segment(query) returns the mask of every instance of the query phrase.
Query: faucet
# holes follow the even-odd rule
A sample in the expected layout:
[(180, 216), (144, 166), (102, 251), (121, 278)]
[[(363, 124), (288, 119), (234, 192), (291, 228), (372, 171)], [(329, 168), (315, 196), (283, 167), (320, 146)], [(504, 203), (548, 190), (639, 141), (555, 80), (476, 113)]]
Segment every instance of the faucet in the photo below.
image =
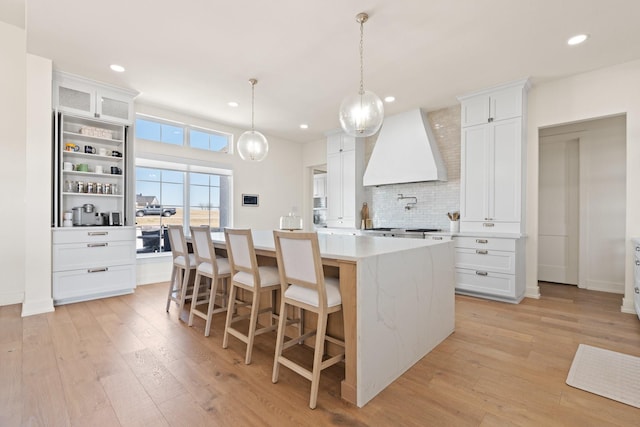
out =
[(399, 193), (397, 199), (400, 200), (410, 199), (413, 200), (408, 202), (405, 206), (405, 210), (409, 210), (417, 205), (417, 197), (413, 196), (405, 196), (401, 193)]

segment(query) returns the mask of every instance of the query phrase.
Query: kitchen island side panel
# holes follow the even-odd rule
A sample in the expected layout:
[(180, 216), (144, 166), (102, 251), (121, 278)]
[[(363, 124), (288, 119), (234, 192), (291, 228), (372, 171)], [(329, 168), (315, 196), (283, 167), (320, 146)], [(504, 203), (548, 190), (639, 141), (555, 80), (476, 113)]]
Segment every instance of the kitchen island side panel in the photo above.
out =
[(358, 261), (357, 270), (357, 331), (357, 381), (358, 385), (357, 406), (362, 407), (369, 401), (450, 335), (455, 328), (455, 294), (454, 247), (453, 242), (443, 242), (426, 247), (421, 247), (365, 258)]

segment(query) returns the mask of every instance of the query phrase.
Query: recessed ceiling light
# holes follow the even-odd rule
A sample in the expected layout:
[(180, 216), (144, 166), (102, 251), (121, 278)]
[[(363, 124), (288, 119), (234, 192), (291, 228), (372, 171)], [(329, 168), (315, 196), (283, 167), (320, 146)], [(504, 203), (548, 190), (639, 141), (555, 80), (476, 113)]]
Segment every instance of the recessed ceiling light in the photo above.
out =
[(309, 127), (309, 125), (307, 124), (300, 124), (300, 129), (308, 129)]
[(571, 46), (580, 44), (587, 40), (589, 36), (586, 34), (580, 34), (572, 37), (568, 39), (567, 44)]
[(234, 108), (239, 106), (238, 102), (232, 101), (230, 102), (228, 102), (228, 106), (233, 107), (234, 107)]
[(385, 102), (390, 103), (395, 101), (395, 97), (393, 96), (386, 96), (384, 99)]
[(110, 65), (111, 70), (112, 70), (116, 72), (124, 72), (125, 70), (125, 68), (123, 66), (115, 64), (111, 64), (113, 65)]

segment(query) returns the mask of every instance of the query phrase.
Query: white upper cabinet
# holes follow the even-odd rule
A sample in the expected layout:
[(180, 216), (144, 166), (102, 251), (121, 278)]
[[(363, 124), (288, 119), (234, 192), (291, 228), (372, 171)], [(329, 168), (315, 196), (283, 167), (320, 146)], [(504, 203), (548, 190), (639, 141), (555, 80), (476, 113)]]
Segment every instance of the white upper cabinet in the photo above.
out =
[(490, 90), (478, 92), (458, 98), (462, 101), (461, 166), (461, 232), (495, 232), (522, 233), (524, 229), (523, 211), (524, 193), (523, 165), (524, 121), (527, 81), (521, 81)]
[(364, 142), (340, 132), (328, 136), (327, 141), (327, 227), (358, 228), (360, 224), (360, 209), (364, 200), (364, 188), (362, 184), (362, 179), (364, 171)]
[(523, 112), (523, 91), (526, 90), (521, 83), (520, 85), (506, 87), (494, 90), (488, 93), (480, 93), (467, 95), (459, 98), (462, 103), (461, 114), (461, 122), (463, 127), (478, 125), (522, 116)]
[(57, 71), (54, 75), (53, 99), (54, 105), (59, 111), (89, 118), (96, 118), (106, 121), (123, 124), (132, 124), (134, 119), (134, 110), (133, 101), (138, 92), (116, 88), (69, 74)]

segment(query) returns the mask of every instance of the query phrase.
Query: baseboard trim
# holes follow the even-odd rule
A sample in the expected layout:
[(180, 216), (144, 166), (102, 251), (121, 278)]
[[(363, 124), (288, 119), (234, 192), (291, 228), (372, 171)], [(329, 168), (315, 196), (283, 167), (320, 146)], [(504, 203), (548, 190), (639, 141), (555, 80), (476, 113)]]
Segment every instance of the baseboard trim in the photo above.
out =
[(53, 304), (53, 298), (48, 298), (42, 300), (26, 302), (22, 304), (22, 311), (21, 316), (24, 317), (45, 313), (52, 312), (55, 310)]

